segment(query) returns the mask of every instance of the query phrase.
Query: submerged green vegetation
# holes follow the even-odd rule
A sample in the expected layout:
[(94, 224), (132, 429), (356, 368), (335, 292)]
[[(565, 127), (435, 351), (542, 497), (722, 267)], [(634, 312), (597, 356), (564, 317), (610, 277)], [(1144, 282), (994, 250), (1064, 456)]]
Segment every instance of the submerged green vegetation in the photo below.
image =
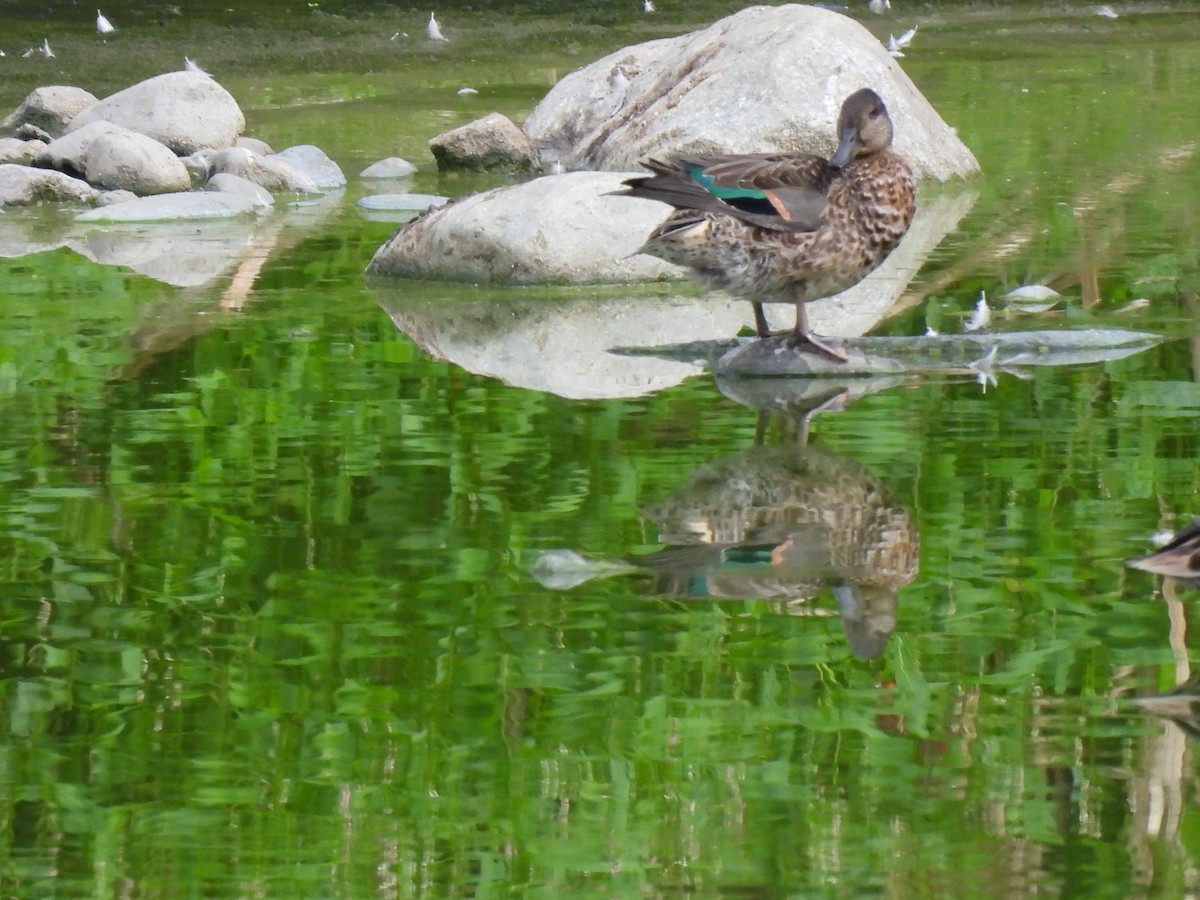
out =
[[(104, 10), (120, 30), (100, 47), (91, 20), (55, 27), (53, 68), (32, 69), (12, 48), (41, 39), (50, 21), (17, 16), (0, 41), (0, 106), (11, 107), (37, 83), (76, 83), (100, 95), (195, 57), (239, 98), (256, 137), (325, 148), (352, 178), (343, 207), (268, 258), (247, 296), (231, 303), (228, 277), (209, 287), (179, 289), (61, 248), (0, 263), (0, 895), (17, 897), (710, 896), (1183, 896), (1200, 859), (1189, 744), (1127, 701), (1174, 685), (1187, 658), (1187, 591), (1121, 565), (1200, 509), (1197, 361), (1200, 43), (1187, 7), (1122, 8), (1114, 21), (1080, 8), (923, 8), (861, 19), (878, 34), (922, 23), (904, 68), (980, 159), (979, 199), (912, 284), (891, 332), (953, 331), (986, 290), (1000, 329), (1096, 324), (1163, 333), (1159, 347), (1118, 362), (894, 385), (811, 421), (810, 444), (872, 472), (910, 514), (920, 537), (920, 572), (897, 596), (894, 631), (876, 660), (853, 655), (827, 586), (791, 604), (772, 596), (718, 597), (711, 568), (668, 584), (646, 562), (669, 548), (646, 512), (715, 461), (795, 440), (795, 424), (739, 404), (707, 375), (627, 397), (581, 400), (507, 384), (427, 354), (383, 312), (395, 301), (464, 304), (641, 296), (630, 288), (521, 290), (484, 286), (365, 282), (361, 270), (395, 225), (365, 220), (354, 207), (362, 165), (397, 152), (422, 166), (413, 188), (456, 194), (488, 185), (433, 174), (425, 139), (495, 108), (520, 121), (556, 76), (631, 41), (678, 33), (733, 9), (716, 3), (674, 10), (663, 0), (652, 20), (636, 4), (446, 8), (444, 47), (421, 40), (428, 10), (349, 6)], [(634, 567), (563, 590), (543, 587), (528, 571), (552, 547)], [(1031, 281), (1056, 285), (1066, 301), (1047, 313), (1005, 315), (1002, 292)], [(4, 210), (0, 224), (51, 230), (53, 211)], [(401, 54), (389, 36), (400, 27), (411, 35)]]

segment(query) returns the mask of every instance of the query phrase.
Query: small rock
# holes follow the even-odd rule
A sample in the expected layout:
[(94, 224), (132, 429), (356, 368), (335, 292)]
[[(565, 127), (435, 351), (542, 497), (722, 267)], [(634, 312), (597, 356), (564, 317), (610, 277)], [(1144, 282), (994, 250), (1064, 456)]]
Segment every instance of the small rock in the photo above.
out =
[(503, 170), (530, 171), (537, 167), (539, 156), (531, 141), (511, 120), (499, 113), (493, 113), (431, 139), (428, 144), (438, 164), (439, 170)]
[(130, 191), (121, 189), (104, 191), (97, 197), (96, 207), (109, 206), (130, 201), (137, 199), (137, 195)]
[(0, 123), (0, 130), (16, 129), (25, 125), (33, 126), (48, 139), (61, 136), (70, 122), (81, 112), (97, 102), (97, 97), (79, 87), (56, 85), (37, 88), (29, 94), (18, 108)]
[(262, 156), (272, 155), (275, 151), (266, 142), (256, 138), (245, 136), (241, 136), (235, 141), (233, 146), (243, 148)]
[(322, 190), (332, 190), (346, 187), (346, 179), (340, 167), (319, 148), (313, 145), (296, 145), (274, 154), (272, 158), (284, 161), (298, 171), (307, 176)]
[(231, 194), (246, 197), (253, 200), (260, 206), (266, 208), (273, 206), (275, 202), (273, 197), (265, 188), (240, 176), (228, 173), (219, 173), (210, 178), (204, 190)]
[(206, 183), (213, 174), (213, 160), (220, 151), (209, 148), (203, 148), (180, 158), (189, 173), (193, 187), (198, 187)]
[(99, 193), (84, 181), (58, 171), (3, 163), (0, 167), (0, 198), (6, 205), (29, 205), (41, 202), (65, 202), (94, 203)]
[(29, 164), (46, 145), (43, 141), (35, 140), (23, 140), (15, 138), (0, 138), (0, 163), (14, 163), (24, 165)]
[(360, 177), (376, 179), (401, 178), (408, 177), (414, 174), (418, 169), (410, 162), (398, 157), (389, 157), (372, 164), (359, 173)]
[(18, 127), (14, 132), (13, 137), (23, 141), (39, 141), (45, 144), (49, 143), (55, 138), (48, 132), (31, 123), (25, 123)]
[(258, 156), (243, 148), (228, 148), (213, 155), (211, 161), (213, 172), (234, 174), (253, 182), (272, 192), (322, 193), (320, 189), (311, 178), (277, 156)]

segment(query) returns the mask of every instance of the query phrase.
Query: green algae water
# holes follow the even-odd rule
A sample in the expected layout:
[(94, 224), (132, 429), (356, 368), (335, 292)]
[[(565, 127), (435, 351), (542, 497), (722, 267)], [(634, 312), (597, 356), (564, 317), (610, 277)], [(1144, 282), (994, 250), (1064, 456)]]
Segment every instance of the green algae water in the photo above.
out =
[[(662, 2), (652, 17), (640, 5), (438, 9), (448, 44), (423, 41), (428, 9), (320, 4), (103, 8), (119, 31), (101, 40), (90, 9), (16, 10), (0, 34), (0, 110), (39, 84), (77, 84), (101, 96), (194, 57), (240, 100), (251, 133), (277, 146), (314, 142), (344, 167), (348, 190), (237, 239), (257, 250), (195, 285), (93, 260), (52, 209), (0, 211), (0, 242), (45, 240), (42, 252), (0, 257), (0, 897), (114, 897), (1182, 897), (1199, 890), (1194, 747), (1173, 723), (1150, 718), (1129, 701), (1181, 682), (1190, 668), (1190, 589), (1122, 566), (1200, 511), (1198, 275), (1200, 37), (1191, 6), (1118, 6), (1113, 20), (1088, 7), (849, 10), (880, 37), (921, 25), (901, 64), (981, 161), (982, 177), (923, 195), (974, 193), (964, 218), (930, 256), (885, 333), (956, 332), (985, 291), (998, 329), (1104, 326), (1162, 334), (1152, 350), (1090, 363), (934, 378), (778, 386), (757, 393), (681, 361), (583, 370), (595, 347), (553, 365), (553, 325), (574, 306), (700, 298), (694, 286), (519, 289), (363, 279), (365, 263), (396, 226), (357, 210), (362, 166), (395, 153), (419, 164), (412, 189), (456, 195), (507, 181), (437, 175), (424, 141), (494, 109), (520, 121), (557, 77), (627, 43), (700, 28), (734, 7)], [(1064, 299), (1046, 311), (1019, 310), (1003, 293), (1027, 283), (1051, 283)], [(56, 58), (21, 57), (45, 36)]]

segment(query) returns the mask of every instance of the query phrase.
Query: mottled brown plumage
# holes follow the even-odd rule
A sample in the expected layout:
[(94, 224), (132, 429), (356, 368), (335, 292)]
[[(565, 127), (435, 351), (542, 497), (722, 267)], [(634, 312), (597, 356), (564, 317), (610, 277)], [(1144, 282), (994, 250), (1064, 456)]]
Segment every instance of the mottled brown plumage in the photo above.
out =
[(865, 88), (845, 99), (838, 121), (839, 147), (830, 160), (815, 156), (758, 155), (687, 157), (645, 163), (653, 175), (626, 181), (628, 195), (666, 201), (677, 210), (648, 237), (642, 251), (694, 270), (704, 282), (752, 301), (760, 337), (769, 334), (761, 303), (790, 302), (797, 306), (796, 339), (844, 361), (845, 349), (821, 341), (808, 331), (803, 304), (847, 290), (876, 268), (898, 244), (911, 223), (915, 208), (913, 175), (907, 163), (890, 149), (893, 126), (881, 98)]

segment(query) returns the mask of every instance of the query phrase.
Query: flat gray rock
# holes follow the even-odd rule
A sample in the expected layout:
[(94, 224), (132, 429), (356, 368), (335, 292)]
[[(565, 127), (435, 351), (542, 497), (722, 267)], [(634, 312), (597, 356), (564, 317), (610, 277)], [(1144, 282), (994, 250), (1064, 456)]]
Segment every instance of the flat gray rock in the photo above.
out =
[(835, 124), (843, 99), (866, 85), (883, 96), (895, 125), (895, 149), (909, 161), (918, 177), (950, 178), (979, 172), (977, 160), (924, 97), (878, 39), (853, 19), (832, 11), (794, 4), (775, 7), (759, 6), (744, 9), (700, 31), (628, 47), (564, 77), (535, 108), (523, 126), (544, 159), (558, 159), (568, 169), (633, 170), (646, 157), (679, 154), (802, 152), (829, 156), (836, 145)]
[(443, 206), (450, 202), (450, 198), (439, 195), (412, 193), (389, 193), (370, 195), (359, 199), (355, 205), (365, 209), (376, 210), (393, 210), (422, 212), (430, 208)]
[(803, 347), (797, 348), (784, 336), (761, 340), (747, 339), (720, 357), (715, 367), (718, 375), (775, 376), (850, 376), (926, 372), (970, 374), (993, 379), (996, 373), (1031, 366), (1061, 366), (1113, 361), (1150, 349), (1162, 340), (1159, 335), (1115, 329), (1095, 328), (1020, 332), (978, 332), (952, 335), (858, 337), (844, 342), (850, 358), (842, 364)]
[(76, 217), (77, 222), (135, 222), (166, 221), (184, 219), (209, 219), (226, 218), (258, 212), (261, 208), (255, 199), (227, 193), (209, 192), (182, 192), (139, 198), (126, 202), (89, 210)]

